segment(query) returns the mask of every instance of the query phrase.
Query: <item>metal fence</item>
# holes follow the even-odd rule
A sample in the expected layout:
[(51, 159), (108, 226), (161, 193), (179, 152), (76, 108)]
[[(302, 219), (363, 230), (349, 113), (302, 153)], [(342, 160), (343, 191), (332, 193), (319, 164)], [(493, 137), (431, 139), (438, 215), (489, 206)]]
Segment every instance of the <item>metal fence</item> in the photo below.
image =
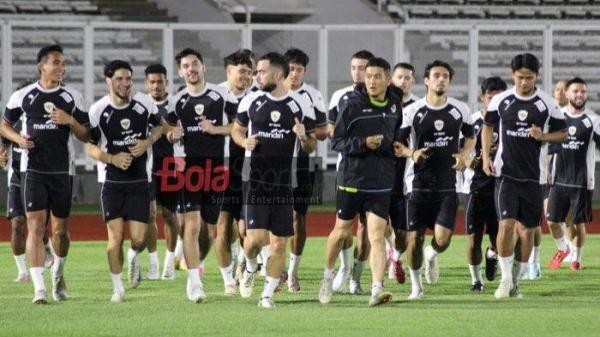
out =
[[(596, 56), (600, 49), (600, 26), (544, 25), (511, 26), (501, 25), (321, 25), (286, 24), (181, 24), (159, 23), (21, 21), (0, 21), (2, 66), (0, 103), (4, 104), (17, 85), (37, 76), (35, 57), (38, 49), (45, 44), (58, 43), (64, 45), (67, 64), (66, 82), (82, 92), (88, 104), (106, 94), (107, 90), (102, 74), (102, 65), (109, 60), (119, 58), (128, 60), (133, 64), (136, 90), (143, 91), (143, 68), (154, 61), (166, 65), (171, 92), (181, 83), (175, 71), (174, 55), (185, 46), (199, 49), (204, 56), (207, 69), (206, 77), (209, 82), (218, 83), (225, 80), (222, 58), (238, 48), (251, 48), (257, 55), (274, 50), (282, 52), (291, 47), (303, 48), (311, 58), (308, 66), (307, 81), (321, 91), (326, 101), (334, 91), (350, 83), (349, 64), (351, 55), (358, 50), (367, 49), (393, 63), (403, 61), (413, 63), (417, 70), (418, 85), (414, 88), (416, 94), (423, 95), (422, 71), (427, 63), (435, 59), (447, 60), (457, 69), (449, 94), (467, 102), (473, 109), (477, 108), (479, 83), (483, 77), (498, 75), (510, 80), (510, 60), (516, 53), (528, 51), (538, 55), (543, 65), (538, 84), (543, 90), (550, 91), (554, 80), (579, 74), (590, 81), (592, 107), (596, 106), (600, 89), (600, 59)], [(318, 153), (326, 164), (335, 164), (335, 155), (329, 151), (329, 144), (320, 143)], [(88, 162), (82, 152), (77, 160), (80, 165)]]

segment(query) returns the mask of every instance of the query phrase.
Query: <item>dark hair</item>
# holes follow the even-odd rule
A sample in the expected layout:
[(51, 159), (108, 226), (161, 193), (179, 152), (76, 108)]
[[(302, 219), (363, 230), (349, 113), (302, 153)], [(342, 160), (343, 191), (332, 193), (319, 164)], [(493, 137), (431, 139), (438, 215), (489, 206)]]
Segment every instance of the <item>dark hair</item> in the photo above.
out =
[(399, 68), (406, 69), (410, 71), (411, 71), (413, 76), (415, 75), (415, 70), (414, 66), (408, 63), (402, 62), (400, 62), (395, 65), (393, 69), (394, 71)]
[(307, 66), (309, 62), (309, 58), (307, 54), (303, 51), (299, 49), (295, 48), (290, 48), (292, 49), (288, 49), (284, 55), (288, 60), (288, 63), (293, 64), (299, 64), (305, 67)]
[(390, 65), (385, 59), (378, 57), (374, 57), (370, 59), (369, 58), (366, 68), (371, 67), (378, 67), (383, 68), (384, 72), (389, 75), (390, 71)]
[(180, 66), (181, 64), (181, 60), (185, 57), (191, 55), (193, 55), (197, 57), (201, 63), (204, 63), (201, 54), (197, 50), (190, 48), (185, 48), (176, 55), (175, 58), (177, 65)]
[(239, 50), (235, 52), (240, 54), (249, 56), (252, 60), (255, 56), (255, 54), (249, 49), (244, 48)]
[(482, 82), (481, 87), (481, 93), (484, 94), (491, 91), (504, 91), (508, 88), (506, 82), (499, 77), (498, 76), (494, 76), (492, 77), (487, 78)]
[(361, 50), (359, 51), (358, 51), (352, 55), (352, 59), (363, 59), (368, 60), (374, 57), (374, 54), (367, 50)]
[(564, 88), (568, 89), (570, 85), (575, 84), (580, 84), (588, 86), (587, 85), (587, 84), (583, 79), (579, 77), (576, 77), (571, 79), (566, 82), (566, 87)]
[(287, 79), (289, 72), (289, 65), (287, 59), (282, 55), (276, 52), (269, 52), (261, 57), (258, 61), (264, 60), (269, 61), (270, 65), (270, 66), (274, 66), (280, 68), (283, 72), (283, 77)]
[(538, 74), (540, 66), (540, 62), (536, 56), (530, 53), (522, 53), (524, 54), (519, 54), (514, 57), (511, 62), (511, 68), (513, 72), (523, 68), (528, 69), (537, 74)]
[(246, 53), (243, 53), (239, 51), (238, 51), (229, 55), (224, 58), (224, 67), (226, 67), (230, 65), (239, 65), (241, 64), (246, 65), (250, 68), (252, 68), (252, 63), (250, 55)]
[(424, 74), (424, 78), (429, 78), (430, 70), (434, 67), (443, 67), (447, 69), (449, 73), (449, 79), (452, 80), (454, 73), (454, 69), (446, 62), (439, 60), (434, 60), (434, 61), (426, 65), (425, 71)]
[(120, 69), (124, 69), (128, 70), (133, 73), (133, 71), (131, 66), (128, 62), (121, 60), (114, 60), (104, 65), (104, 76), (107, 78), (112, 78), (115, 72)]
[(165, 75), (166, 78), (167, 74), (167, 71), (164, 65), (160, 64), (156, 63), (158, 64), (152, 64), (145, 68), (145, 75), (147, 76), (150, 74), (161, 74)]
[(42, 47), (38, 52), (37, 57), (37, 63), (39, 63), (43, 61), (49, 54), (53, 52), (57, 52), (61, 54), (63, 54), (63, 47), (57, 44), (53, 44), (55, 45), (50, 45)]

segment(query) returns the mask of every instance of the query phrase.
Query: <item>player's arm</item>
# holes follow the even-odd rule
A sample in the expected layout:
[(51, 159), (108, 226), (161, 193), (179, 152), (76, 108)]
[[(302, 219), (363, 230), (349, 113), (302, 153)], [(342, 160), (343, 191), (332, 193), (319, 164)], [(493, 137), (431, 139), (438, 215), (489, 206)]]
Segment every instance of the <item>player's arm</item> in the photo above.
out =
[(231, 136), (236, 144), (244, 148), (249, 151), (253, 151), (258, 143), (257, 135), (253, 135), (249, 137), (246, 137), (247, 131), (247, 127), (243, 126), (236, 120), (233, 125), (232, 129)]
[(74, 113), (73, 115), (69, 114), (63, 110), (55, 107), (51, 114), (51, 118), (54, 124), (68, 126), (76, 137), (83, 142), (88, 142), (90, 139), (90, 134), (89, 127), (84, 125), (77, 120)]
[(8, 155), (9, 151), (7, 146), (5, 146), (3, 142), (1, 143), (0, 144), (0, 168), (5, 168), (8, 161)]
[(226, 136), (231, 134), (231, 129), (232, 131), (233, 125), (229, 124), (221, 126), (216, 126), (209, 120), (202, 116), (202, 119), (200, 124), (202, 128), (203, 131), (209, 134), (214, 135), (221, 135)]
[(11, 123), (4, 118), (0, 123), (0, 135), (1, 135), (17, 145), (21, 148), (28, 149), (34, 148), (35, 144), (27, 135), (22, 135), (16, 131)]
[(112, 165), (118, 168), (123, 170), (127, 170), (132, 162), (133, 158), (132, 154), (125, 152), (121, 152), (113, 155), (106, 152), (100, 149), (97, 145), (90, 143), (85, 143), (84, 146), (86, 154), (91, 158), (104, 163), (108, 165)]
[(151, 131), (149, 135), (146, 139), (137, 139), (134, 145), (128, 148), (129, 150), (134, 157), (138, 157), (142, 155), (162, 136), (163, 132), (163, 127), (161, 124), (161, 119), (157, 113), (152, 113), (149, 117), (148, 123), (152, 127)]
[(490, 151), (492, 146), (493, 140), (493, 129), (494, 129), (493, 125), (489, 125), (485, 122), (482, 127), (481, 134), (481, 152), (483, 171), (489, 176), (494, 175), (494, 169), (491, 160)]

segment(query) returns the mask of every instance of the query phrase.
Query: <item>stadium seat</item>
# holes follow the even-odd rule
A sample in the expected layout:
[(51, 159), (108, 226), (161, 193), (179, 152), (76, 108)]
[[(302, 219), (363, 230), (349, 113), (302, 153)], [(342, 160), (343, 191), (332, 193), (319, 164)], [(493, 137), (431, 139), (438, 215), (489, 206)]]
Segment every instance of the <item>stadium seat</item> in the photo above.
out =
[(10, 14), (18, 12), (17, 11), (17, 9), (9, 2), (3, 1), (1, 2), (0, 3), (0, 13), (6, 13)]
[(462, 8), (461, 11), (463, 15), (465, 18), (484, 19), (485, 17), (485, 13), (482, 8), (472, 7), (465, 7), (467, 8)]
[(458, 11), (456, 8), (450, 7), (441, 7), (437, 9), (436, 10), (438, 17), (443, 18), (454, 18), (458, 17)]
[(561, 11), (560, 11), (555, 8), (546, 7), (540, 6), (537, 11), (537, 15), (539, 18), (548, 19), (561, 19), (562, 17)]
[(44, 12), (44, 8), (41, 4), (36, 1), (31, 1), (33, 2), (20, 2), (16, 4), (16, 8), (17, 8), (19, 12), (26, 13), (42, 13)]
[(488, 13), (490, 18), (497, 18), (502, 19), (509, 18), (510, 16), (510, 10), (506, 7), (488, 7), (487, 10)]
[(532, 19), (535, 17), (536, 13), (534, 9), (530, 8), (515, 8), (513, 11), (515, 18), (524, 19)]

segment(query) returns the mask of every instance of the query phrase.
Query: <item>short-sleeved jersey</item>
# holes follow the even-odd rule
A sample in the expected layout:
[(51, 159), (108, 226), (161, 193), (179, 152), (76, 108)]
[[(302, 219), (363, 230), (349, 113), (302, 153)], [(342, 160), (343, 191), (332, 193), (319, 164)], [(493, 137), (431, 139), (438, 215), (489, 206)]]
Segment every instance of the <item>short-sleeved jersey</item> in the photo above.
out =
[[(160, 125), (160, 119), (155, 102), (147, 94), (136, 93), (128, 104), (121, 106), (114, 106), (109, 96), (105, 96), (93, 104), (90, 109), (90, 124), (92, 128), (92, 143), (97, 144), (103, 151), (113, 155), (123, 152), (129, 152), (129, 147), (133, 146), (137, 140), (147, 139), (151, 129)], [(98, 181), (102, 183), (108, 182), (113, 183), (130, 183), (149, 182), (151, 178), (148, 151), (141, 156), (135, 157), (127, 170), (122, 170), (113, 165), (106, 165), (98, 160)]]
[[(15, 172), (20, 172), (20, 161), (22, 149), (20, 148), (18, 144), (13, 143), (9, 140), (3, 137), (0, 137), (3, 146), (11, 151), (7, 165), (8, 170), (7, 174), (8, 182), (8, 186), (15, 184), (12, 178)], [(16, 132), (21, 132), (22, 123), (20, 118), (13, 126)], [(16, 184), (19, 186), (21, 184)]]
[(405, 108), (401, 133), (403, 139), (408, 138), (410, 148), (416, 149), (429, 148), (429, 158), (422, 164), (417, 164), (411, 159), (407, 160), (405, 175), (406, 193), (429, 193), (434, 192), (439, 193), (458, 192), (461, 188), (456, 178), (456, 171), (451, 167), (456, 163), (452, 155), (460, 151), (460, 132), (467, 138), (473, 137), (473, 124), (468, 106), (464, 103), (448, 96), (447, 101), (443, 106), (435, 107), (428, 105), (425, 97), (419, 100)]
[(329, 109), (327, 119), (329, 124), (335, 124), (338, 114), (339, 108), (338, 106), (341, 100), (348, 100), (347, 94), (351, 93), (354, 89), (354, 84), (340, 89), (334, 92), (329, 103)]
[(567, 139), (561, 144), (554, 158), (552, 169), (552, 174), (553, 184), (566, 187), (585, 188), (589, 190), (593, 190), (595, 181), (594, 177), (596, 157), (596, 148), (600, 143), (600, 117), (594, 112), (586, 108), (582, 113), (575, 115), (565, 111), (564, 112), (567, 131)]
[(546, 184), (546, 173), (545, 156), (547, 152), (547, 144), (537, 141), (530, 136), (529, 128), (535, 125), (541, 128), (544, 133), (559, 131), (565, 129), (564, 116), (552, 98), (537, 88), (530, 97), (523, 97), (518, 95), (513, 87), (493, 97), (488, 107), (488, 111), (483, 122), (488, 125), (494, 125), (499, 124), (499, 148), (494, 163), (496, 176), (500, 176), (519, 181), (537, 182), (541, 184)]
[[(482, 167), (475, 168), (477, 169), (466, 168), (464, 172), (464, 181), (462, 193), (468, 194), (471, 193), (476, 193), (489, 195), (494, 193), (494, 189), (495, 181), (494, 177), (488, 176), (484, 173)], [(472, 115), (474, 135), (476, 136), (476, 144), (471, 154), (474, 157), (481, 157), (481, 131), (483, 127), (483, 116), (481, 111), (477, 111)], [(498, 145), (498, 125), (495, 125), (493, 131), (493, 137), (492, 141), (494, 145)]]
[[(174, 148), (173, 144), (168, 141), (165, 135), (161, 135), (161, 137), (153, 144), (152, 149), (151, 158), (152, 156), (152, 173), (160, 170), (164, 158), (174, 156)], [(165, 100), (159, 102), (155, 100), (150, 96), (148, 97), (155, 102), (157, 109), (158, 118), (161, 120), (163, 119), (166, 121), (168, 113), (168, 99), (163, 99)]]
[(276, 98), (265, 92), (258, 91), (247, 95), (239, 104), (236, 122), (240, 125), (247, 128), (249, 136), (257, 136), (258, 146), (252, 151), (246, 151), (242, 177), (243, 181), (254, 181), (269, 185), (288, 186), (296, 187), (296, 162), (295, 157), (299, 143), (296, 134), (292, 131), (296, 118), (305, 125), (307, 134), (315, 131), (310, 126), (314, 125), (315, 117), (314, 110), (309, 102), (304, 97), (289, 91), (285, 96)]
[[(397, 157), (395, 161), (395, 170), (396, 174), (395, 176), (394, 187), (391, 193), (398, 195), (404, 195), (404, 175), (406, 167), (406, 158), (401, 157)], [(420, 99), (412, 93), (411, 96), (407, 100), (402, 102), (402, 107), (403, 109)], [(398, 116), (401, 120), (402, 115)]]
[(419, 100), (420, 98), (417, 96), (413, 94), (411, 94), (408, 99), (402, 102), (402, 107), (405, 107)]
[(225, 143), (225, 136), (221, 135), (212, 135), (204, 132), (199, 124), (205, 119), (209, 120), (215, 126), (226, 126), (236, 113), (235, 108), (237, 101), (229, 92), (226, 88), (216, 85), (210, 83), (206, 83), (205, 88), (201, 93), (195, 94), (190, 93), (187, 89), (182, 90), (169, 99), (169, 113), (167, 119), (170, 125), (175, 125), (179, 120), (183, 129), (183, 136), (182, 140), (183, 148), (186, 157), (205, 158), (223, 158), (228, 156), (228, 148)]
[[(303, 83), (299, 89), (294, 91), (297, 94), (304, 97), (311, 105), (314, 110), (315, 116), (314, 128), (326, 127), (327, 123), (327, 118), (325, 105), (321, 94), (317, 89), (310, 85)], [(316, 157), (316, 151), (313, 151), (310, 155), (304, 151), (301, 147), (298, 147), (298, 170), (305, 170), (314, 171), (314, 165), (308, 157)], [(312, 129), (314, 127), (308, 126)]]
[[(236, 144), (230, 136), (227, 136), (225, 141), (228, 148), (229, 156), (229, 164), (234, 166), (231, 174), (241, 173), (242, 166), (245, 153), (245, 149)], [(239, 104), (245, 96), (252, 92), (249, 89), (237, 96), (231, 92), (228, 88), (227, 82), (218, 84), (228, 90), (230, 94), (236, 99), (237, 103), (232, 103), (232, 106), (236, 112), (236, 115), (228, 115), (230, 124), (234, 122), (237, 116), (237, 111)], [(243, 159), (238, 160), (239, 158)]]
[(83, 106), (83, 97), (78, 91), (66, 86), (59, 86), (50, 90), (44, 89), (36, 82), (21, 89), (12, 94), (7, 103), (4, 118), (7, 123), (14, 125), (23, 115), (21, 134), (29, 136), (35, 144), (34, 148), (22, 151), (20, 171), (57, 174), (55, 173), (74, 174), (74, 157), (73, 134), (68, 126), (54, 124), (51, 119), (50, 114), (55, 107), (63, 110), (74, 117), (81, 125), (89, 126), (88, 116)]

